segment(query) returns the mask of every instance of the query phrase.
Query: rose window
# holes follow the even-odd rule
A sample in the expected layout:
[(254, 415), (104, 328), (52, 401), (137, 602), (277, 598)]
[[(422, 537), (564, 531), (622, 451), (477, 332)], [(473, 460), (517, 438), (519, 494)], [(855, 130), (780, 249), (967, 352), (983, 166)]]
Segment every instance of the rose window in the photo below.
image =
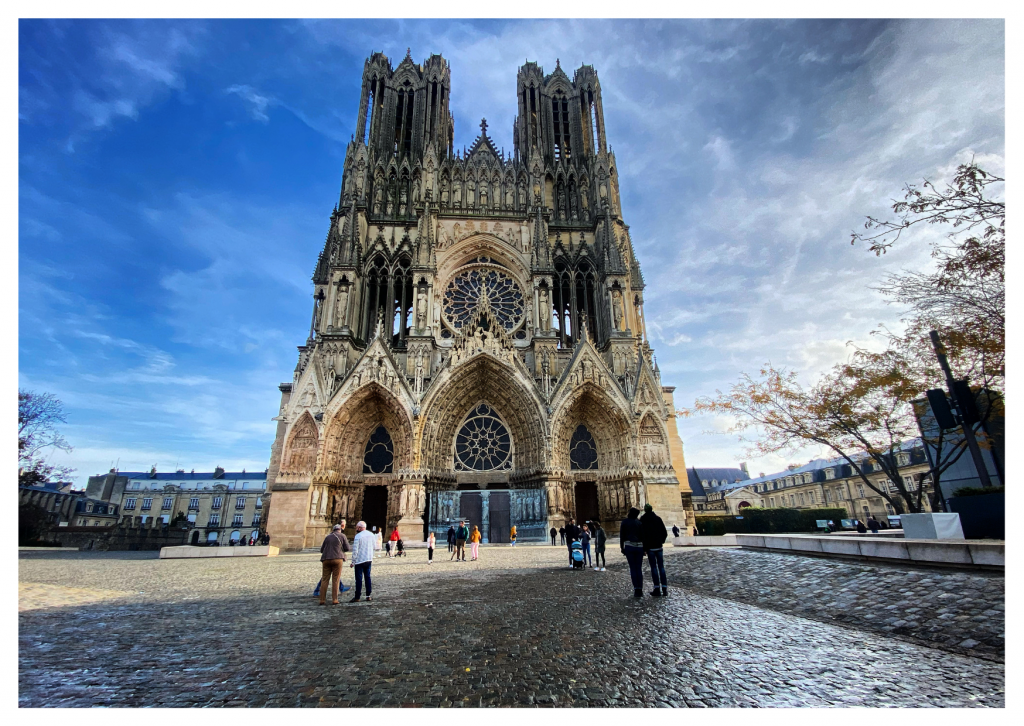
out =
[(511, 455), (511, 438), (504, 424), (493, 409), (486, 404), (480, 404), (469, 415), (456, 436), (455, 445), (455, 469), (462, 471), (483, 471), (508, 470), (512, 468)]
[(490, 307), (500, 323), (508, 330), (513, 330), (519, 325), (523, 318), (525, 304), (524, 296), (519, 285), (511, 276), (500, 270), (492, 267), (469, 269), (459, 273), (450, 281), (444, 293), (443, 308), (445, 320), (453, 329), (460, 329), (467, 321), (481, 299), (486, 296)]

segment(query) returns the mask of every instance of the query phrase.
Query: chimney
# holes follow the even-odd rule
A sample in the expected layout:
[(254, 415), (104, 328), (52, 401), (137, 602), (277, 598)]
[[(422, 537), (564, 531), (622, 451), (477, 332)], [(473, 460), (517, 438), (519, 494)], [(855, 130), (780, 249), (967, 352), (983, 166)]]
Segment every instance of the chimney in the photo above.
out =
[(739, 466), (739, 467), (743, 472), (745, 476), (746, 479), (750, 479), (750, 476), (748, 471), (747, 464), (746, 462), (741, 462)]
[(151, 469), (149, 474), (149, 478), (154, 479), (156, 478), (157, 472), (157, 468), (155, 464), (154, 464)]
[(218, 479), (223, 478), (225, 471), (222, 467), (218, 466), (214, 469), (214, 474), (213, 478)]

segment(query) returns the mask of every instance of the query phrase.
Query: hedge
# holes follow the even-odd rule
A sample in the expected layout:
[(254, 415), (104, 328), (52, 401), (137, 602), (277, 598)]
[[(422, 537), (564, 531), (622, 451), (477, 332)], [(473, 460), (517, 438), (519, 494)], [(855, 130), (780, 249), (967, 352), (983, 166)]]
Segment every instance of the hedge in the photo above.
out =
[(993, 494), (1005, 494), (1005, 487), (997, 486), (991, 487), (964, 487), (954, 490), (953, 497), (979, 496)]
[(761, 508), (749, 507), (741, 510), (741, 515), (714, 515), (696, 516), (696, 525), (700, 534), (716, 536), (729, 533), (760, 534), (810, 532), (820, 531), (816, 524), (816, 520), (832, 520), (839, 528), (840, 520), (849, 518), (845, 508), (792, 509), (788, 508)]

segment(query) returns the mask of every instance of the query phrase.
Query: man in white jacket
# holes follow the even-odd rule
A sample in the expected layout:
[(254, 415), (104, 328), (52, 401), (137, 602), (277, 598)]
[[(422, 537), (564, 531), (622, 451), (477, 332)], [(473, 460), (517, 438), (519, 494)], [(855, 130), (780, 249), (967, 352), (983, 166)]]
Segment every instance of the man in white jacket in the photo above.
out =
[(366, 584), (366, 601), (370, 603), (372, 590), (371, 577), (371, 568), (375, 543), (375, 536), (367, 531), (365, 521), (359, 521), (356, 525), (356, 533), (352, 545), (352, 560), (351, 564), (355, 569), (356, 588), (355, 595), (350, 602), (358, 602), (361, 598), (362, 585), (364, 577)]

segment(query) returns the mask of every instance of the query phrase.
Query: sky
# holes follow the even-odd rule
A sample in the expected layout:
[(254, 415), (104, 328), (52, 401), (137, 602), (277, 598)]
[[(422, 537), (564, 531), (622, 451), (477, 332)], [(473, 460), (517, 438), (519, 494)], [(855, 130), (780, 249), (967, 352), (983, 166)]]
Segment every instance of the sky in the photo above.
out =
[[(850, 355), (849, 343), (877, 347), (870, 333), (882, 323), (898, 328), (901, 312), (874, 288), (888, 271), (929, 266), (926, 229), (880, 259), (849, 239), (867, 215), (883, 216), (906, 182), (950, 179), (956, 166), (972, 158), (1001, 176), (1004, 162), (1004, 23), (981, 20), (369, 21), (75, 21), (19, 21), (19, 386), (55, 394), (66, 407), (72, 453), (53, 452), (49, 461), (76, 467), (75, 481), (109, 470), (267, 468), (283, 382), (289, 382), (310, 321), (313, 270), (338, 195), (345, 149), (356, 121), (363, 63), (372, 51), (384, 51), (397, 66), (408, 48), (418, 62), (437, 52), (450, 61), (456, 146), (470, 145), (484, 116), (495, 144), (511, 151), (517, 69), (527, 58), (552, 72), (557, 58), (566, 72), (590, 63), (601, 79), (608, 142), (617, 157), (623, 210), (646, 281), (645, 314), (664, 384), (673, 386), (680, 409), (770, 362), (795, 370), (805, 383)], [(677, 420), (688, 466), (734, 466), (745, 460), (754, 476), (817, 456), (813, 448), (755, 459), (719, 416)]]

